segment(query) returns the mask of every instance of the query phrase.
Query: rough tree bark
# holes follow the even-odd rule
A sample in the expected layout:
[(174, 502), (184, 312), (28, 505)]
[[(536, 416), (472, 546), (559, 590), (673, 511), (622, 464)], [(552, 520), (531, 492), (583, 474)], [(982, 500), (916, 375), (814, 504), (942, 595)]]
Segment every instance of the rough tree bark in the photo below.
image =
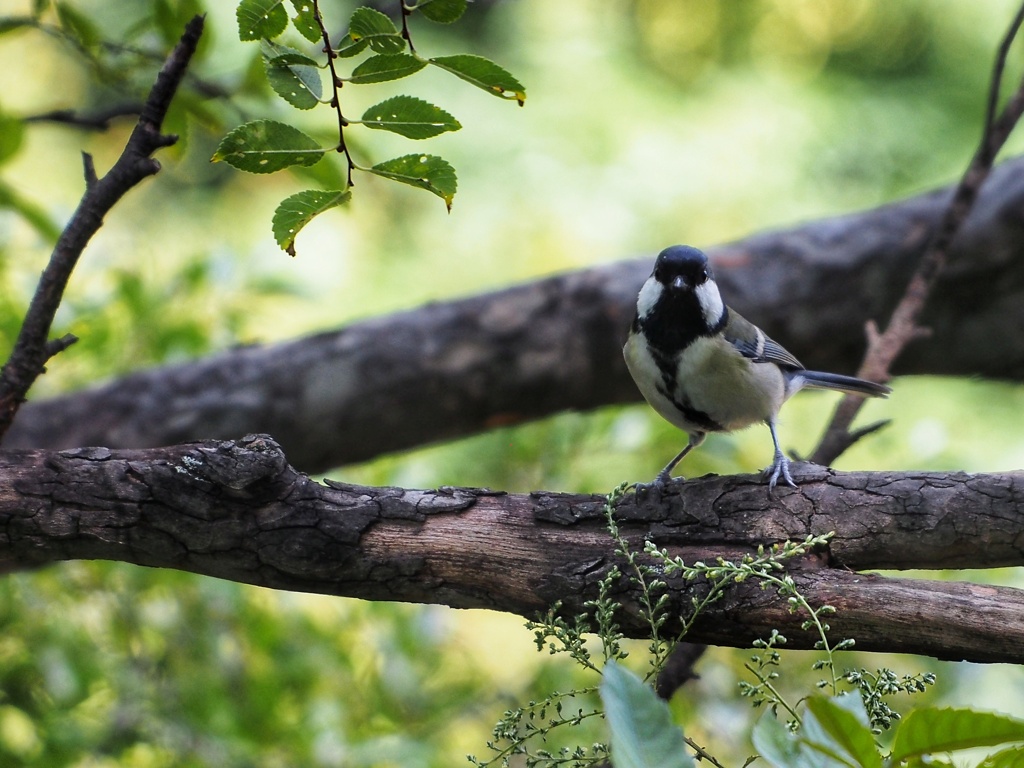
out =
[[(604, 526), (602, 497), (543, 493), (515, 495), (462, 487), (423, 491), (317, 483), (295, 471), (270, 437), (251, 436), (237, 442), (207, 442), (146, 451), (114, 451), (98, 448), (53, 452), (36, 450), (0, 452), (0, 566), (10, 572), (67, 559), (108, 559), (183, 570), (269, 587), (373, 599), (439, 603), (465, 608), (482, 607), (533, 616), (560, 600), (568, 617), (581, 612), (617, 556)], [(616, 511), (622, 531), (638, 550), (646, 537), (690, 563), (722, 556), (738, 559), (762, 545), (835, 531), (828, 550), (792, 564), (789, 570), (812, 604), (829, 603), (840, 609), (830, 620), (833, 639), (853, 637), (859, 649), (918, 653), (977, 661), (1024, 662), (1024, 590), (959, 583), (890, 578), (855, 572), (860, 569), (1004, 566), (1024, 564), (1024, 474), (838, 473), (811, 465), (796, 465), (800, 490), (783, 489), (772, 501), (758, 476), (719, 477), (673, 484), (659, 504), (627, 497)], [(741, 646), (778, 628), (794, 648), (811, 647), (817, 637), (798, 629), (804, 617), (787, 612), (785, 600), (753, 583), (736, 584), (699, 620), (688, 640)], [(635, 590), (622, 583), (623, 629), (632, 636), (646, 636)], [(671, 632), (705, 585), (673, 583)]]
[[(5, 446), (62, 448), (78, 446), (153, 447), (202, 438), (234, 438), (250, 432), (268, 432), (282, 443), (295, 467), (314, 472), (421, 444), (445, 440), (570, 409), (588, 409), (639, 398), (619, 353), (639, 286), (650, 270), (649, 258), (567, 274), (493, 293), (356, 323), (346, 328), (281, 345), (238, 348), (197, 362), (138, 373), (92, 390), (24, 406)], [(946, 189), (862, 213), (812, 223), (709, 249), (728, 300), (811, 367), (852, 373), (864, 349), (863, 322), (887, 318), (951, 193)], [(1003, 164), (990, 177), (923, 318), (935, 335), (909, 349), (896, 366), (896, 374), (978, 375), (1017, 380), (1024, 378), (1024, 333), (1006, 333), (1024, 326), (1024, 157)]]

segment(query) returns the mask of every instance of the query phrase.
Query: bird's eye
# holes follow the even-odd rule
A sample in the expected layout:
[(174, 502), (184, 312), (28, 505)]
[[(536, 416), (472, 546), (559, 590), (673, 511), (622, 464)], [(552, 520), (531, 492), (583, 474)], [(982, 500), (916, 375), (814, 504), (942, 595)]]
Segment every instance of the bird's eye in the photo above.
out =
[(700, 271), (698, 275), (698, 283), (704, 283), (709, 277), (709, 271), (705, 268)]

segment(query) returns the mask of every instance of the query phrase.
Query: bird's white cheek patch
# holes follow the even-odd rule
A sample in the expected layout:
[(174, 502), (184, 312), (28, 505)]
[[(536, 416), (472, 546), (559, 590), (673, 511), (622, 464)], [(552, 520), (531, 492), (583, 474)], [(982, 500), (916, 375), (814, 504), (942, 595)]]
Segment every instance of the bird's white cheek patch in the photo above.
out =
[(653, 309), (663, 292), (663, 287), (652, 275), (644, 284), (639, 292), (637, 304), (637, 310), (639, 317), (644, 318), (648, 316)]
[(705, 321), (709, 327), (715, 327), (721, 318), (724, 310), (724, 306), (716, 284), (709, 280), (698, 286), (694, 292), (703, 311)]

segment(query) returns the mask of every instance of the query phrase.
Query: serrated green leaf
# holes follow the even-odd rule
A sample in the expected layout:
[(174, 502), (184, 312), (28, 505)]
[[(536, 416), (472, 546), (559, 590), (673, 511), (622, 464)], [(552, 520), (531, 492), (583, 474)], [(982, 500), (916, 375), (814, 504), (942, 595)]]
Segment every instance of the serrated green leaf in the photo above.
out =
[(431, 58), (429, 62), (494, 95), (504, 99), (514, 99), (522, 106), (526, 98), (525, 87), (511, 74), (493, 62), (483, 57), (469, 54), (456, 55)]
[(416, 140), (431, 138), (445, 132), (458, 130), (462, 127), (455, 118), (444, 110), (418, 98), (404, 95), (391, 98), (371, 107), (362, 115), (361, 124), (373, 129), (386, 130)]
[(290, 0), (296, 11), (296, 16), (292, 17), (292, 22), (297, 31), (306, 39), (313, 43), (322, 42), (322, 33), (316, 19), (314, 6), (311, 0)]
[(356, 84), (375, 83), (396, 80), (414, 74), (426, 66), (426, 62), (418, 57), (405, 53), (381, 54), (370, 57), (356, 67), (347, 81)]
[(439, 156), (412, 154), (386, 161), (364, 170), (377, 175), (427, 190), (443, 199), (450, 211), (453, 198), (457, 189), (457, 180), (455, 169)]
[(421, 0), (415, 7), (426, 19), (437, 23), (448, 24), (457, 21), (465, 12), (467, 8), (467, 0)]
[(347, 190), (306, 190), (290, 196), (279, 204), (273, 216), (272, 225), (275, 239), (281, 248), (294, 257), (296, 254), (294, 244), (296, 236), (313, 218), (329, 209), (346, 203), (351, 197), (351, 192)]
[(300, 109), (311, 109), (317, 105), (322, 95), (322, 82), (320, 72), (316, 61), (292, 49), (266, 41), (262, 45), (267, 79), (274, 91), (291, 104)]
[(348, 33), (338, 42), (338, 46), (335, 50), (336, 55), (341, 58), (349, 58), (357, 55), (368, 47), (368, 41), (364, 38), (355, 41)]
[(288, 16), (283, 4), (283, 0), (241, 0), (237, 8), (236, 13), (240, 41), (247, 41), (257, 40), (263, 38), (272, 39), (284, 32), (288, 23)]
[(373, 50), (379, 53), (398, 53), (405, 49), (405, 43), (391, 19), (383, 13), (367, 7), (359, 7), (353, 14), (350, 20), (349, 37), (355, 42), (365, 41)]
[(977, 768), (1024, 768), (1024, 747), (1019, 746), (1008, 749), (999, 751), (987, 756), (978, 764)]
[(611, 735), (612, 757), (615, 768), (693, 768), (694, 761), (687, 751), (682, 730), (672, 720), (667, 704), (659, 699), (652, 688), (613, 661), (609, 661), (604, 667), (600, 693)]
[(913, 710), (898, 723), (889, 760), (893, 765), (914, 756), (939, 752), (947, 752), (970, 748), (992, 746), (1024, 740), (1024, 721), (996, 713), (975, 711), (970, 709), (952, 709), (921, 708)]
[(821, 696), (811, 696), (806, 703), (808, 714), (804, 718), (801, 737), (818, 749), (836, 757), (845, 764), (865, 768), (882, 768), (882, 761), (869, 726), (867, 715), (860, 696), (852, 694), (831, 699)]
[(325, 152), (315, 140), (290, 125), (270, 120), (257, 120), (242, 125), (230, 132), (221, 142), (211, 162), (223, 161), (240, 170), (255, 173), (271, 173), (293, 165), (311, 165), (319, 161)]

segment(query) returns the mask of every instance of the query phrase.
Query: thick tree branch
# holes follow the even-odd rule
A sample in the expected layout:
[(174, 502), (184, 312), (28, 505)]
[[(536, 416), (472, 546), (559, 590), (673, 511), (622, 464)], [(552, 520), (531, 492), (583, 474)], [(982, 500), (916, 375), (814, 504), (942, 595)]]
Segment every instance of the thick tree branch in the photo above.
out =
[[(601, 497), (543, 493), (516, 495), (453, 487), (427, 491), (317, 483), (291, 469), (279, 447), (267, 437), (250, 437), (238, 442), (207, 442), (149, 451), (76, 450), (67, 452), (9, 451), (0, 454), (0, 566), (9, 571), (70, 559), (108, 559), (183, 570), (275, 588), (366, 598), (491, 608), (532, 617), (560, 599), (568, 616), (584, 611), (598, 581), (615, 561), (615, 546), (604, 529)], [(1012, 565), (1024, 563), (1024, 474), (840, 473), (800, 464), (800, 490), (785, 490), (772, 502), (756, 476), (713, 478), (672, 485), (659, 506), (626, 497), (618, 511), (621, 530), (638, 549), (647, 538), (689, 561), (737, 558), (761, 545), (835, 530), (828, 552), (795, 563), (790, 570), (813, 604), (827, 602), (840, 610), (830, 621), (835, 639), (853, 637), (860, 649), (910, 652), (981, 661), (1024, 662), (1024, 591), (967, 584), (884, 578), (851, 571), (858, 569)], [(777, 628), (789, 636), (791, 648), (810, 647), (816, 638), (799, 630), (801, 616), (788, 613), (785, 599), (752, 583), (734, 587), (699, 622), (689, 641), (743, 646)], [(647, 624), (636, 614), (637, 594), (622, 584), (623, 628), (632, 636), (643, 636)], [(683, 613), (702, 584), (673, 584), (673, 609)]]
[(0, 440), (4, 436), (32, 384), (43, 372), (50, 356), (62, 350), (67, 344), (49, 343), (50, 328), (72, 272), (86, 245), (102, 224), (104, 216), (128, 191), (146, 178), (158, 172), (160, 166), (151, 156), (156, 150), (174, 143), (178, 137), (161, 134), (163, 120), (197, 46), (203, 27), (203, 18), (197, 16), (188, 25), (179, 43), (167, 58), (145, 103), (139, 120), (118, 160), (105, 176), (97, 178), (90, 156), (84, 156), (86, 189), (76, 211), (61, 235), (39, 282), (9, 359), (0, 372)]
[[(64, 448), (78, 446), (151, 447), (210, 437), (233, 438), (256, 431), (274, 434), (298, 468), (314, 472), (430, 442), (437, 442), (570, 409), (585, 409), (640, 399), (622, 361), (621, 348), (640, 285), (650, 271), (650, 258), (575, 272), (492, 293), (356, 323), (344, 329), (278, 345), (241, 347), (200, 361), (142, 372), (74, 395), (26, 405), (8, 436), (7, 446)], [(709, 249), (729, 302), (813, 368), (846, 372), (855, 370), (864, 348), (863, 323), (890, 314), (953, 191), (946, 189), (867, 212), (819, 221)], [(896, 374), (924, 373), (1024, 379), (1024, 335), (1005, 330), (1024, 326), (1024, 158), (1007, 162), (995, 170), (951, 253), (951, 262), (937, 284), (923, 321), (934, 330), (930, 339), (907, 349), (895, 368)]]

